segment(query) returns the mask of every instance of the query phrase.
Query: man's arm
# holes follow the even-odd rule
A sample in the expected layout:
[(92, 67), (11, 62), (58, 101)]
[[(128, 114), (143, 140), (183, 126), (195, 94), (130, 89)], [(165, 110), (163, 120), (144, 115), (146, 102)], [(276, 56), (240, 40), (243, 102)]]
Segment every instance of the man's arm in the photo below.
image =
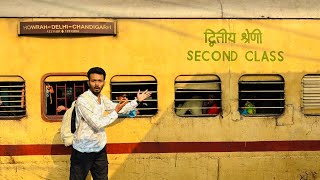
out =
[[(138, 105), (137, 101), (135, 100), (134, 100), (130, 102), (125, 105), (118, 113), (123, 114), (127, 114), (131, 111), (135, 109)], [(110, 113), (115, 110), (116, 106), (120, 103), (115, 103), (110, 100), (106, 98), (103, 99), (106, 110), (107, 111)]]
[[(126, 104), (126, 105), (118, 112), (122, 114), (126, 114), (131, 113), (129, 112), (133, 110), (138, 106), (138, 102), (141, 102), (147, 98), (151, 96), (152, 93), (147, 90), (143, 91), (145, 92), (140, 92), (140, 89), (137, 94), (137, 96), (135, 100), (131, 101), (131, 102)], [(116, 103), (114, 103), (110, 100), (104, 97), (104, 100), (106, 111), (111, 112), (115, 109), (118, 104)]]

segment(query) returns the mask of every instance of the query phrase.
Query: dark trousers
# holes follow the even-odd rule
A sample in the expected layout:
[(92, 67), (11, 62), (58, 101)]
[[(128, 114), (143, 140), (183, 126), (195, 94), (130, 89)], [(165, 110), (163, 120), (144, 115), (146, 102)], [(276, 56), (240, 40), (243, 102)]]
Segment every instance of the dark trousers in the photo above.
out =
[(108, 178), (108, 163), (106, 151), (106, 147), (105, 147), (99, 152), (83, 153), (76, 150), (72, 148), (72, 152), (70, 160), (71, 160), (70, 173), (70, 180), (85, 180), (87, 175), (89, 171), (89, 169), (94, 180), (107, 180)]

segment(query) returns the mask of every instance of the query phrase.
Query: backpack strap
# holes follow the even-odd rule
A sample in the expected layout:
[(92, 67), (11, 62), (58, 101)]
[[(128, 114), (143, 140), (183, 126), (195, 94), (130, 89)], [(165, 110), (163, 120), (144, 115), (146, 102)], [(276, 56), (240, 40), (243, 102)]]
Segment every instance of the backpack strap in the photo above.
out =
[[(95, 108), (94, 107), (94, 105), (92, 101), (89, 96), (90, 95), (88, 95), (85, 93), (81, 94), (81, 96), (85, 98), (91, 109)], [(76, 130), (79, 128), (81, 121), (79, 121), (78, 128), (77, 126)]]
[(74, 106), (75, 106), (76, 102), (75, 100), (74, 103), (73, 101), (71, 108), (73, 105), (73, 108), (71, 116), (71, 133), (74, 133), (75, 132), (77, 128), (76, 127), (76, 121), (75, 123), (76, 119), (76, 110)]

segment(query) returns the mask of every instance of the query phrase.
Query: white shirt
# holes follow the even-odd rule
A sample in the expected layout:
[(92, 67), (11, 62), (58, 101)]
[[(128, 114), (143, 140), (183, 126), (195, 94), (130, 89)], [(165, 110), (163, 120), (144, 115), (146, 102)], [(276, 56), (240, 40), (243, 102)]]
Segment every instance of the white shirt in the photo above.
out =
[[(77, 129), (75, 133), (74, 132), (73, 148), (81, 152), (98, 152), (103, 149), (107, 142), (107, 137), (105, 131), (105, 127), (112, 123), (118, 118), (118, 114), (115, 110), (117, 103), (114, 103), (104, 96), (100, 94), (101, 103), (98, 102), (98, 97), (93, 94), (90, 90), (88, 90), (78, 97), (75, 107), (76, 109), (76, 125)], [(138, 105), (137, 101), (134, 100), (125, 105), (119, 113), (128, 114), (131, 110), (135, 109)], [(109, 114), (104, 116), (106, 110)]]
[(190, 113), (193, 115), (198, 115), (196, 116), (202, 115), (202, 106), (203, 102), (200, 100), (192, 100), (195, 99), (201, 99), (201, 97), (199, 96), (193, 96), (190, 100), (185, 102), (182, 106), (178, 107), (176, 113), (178, 116), (182, 116), (185, 115), (185, 114), (188, 110), (192, 112)]

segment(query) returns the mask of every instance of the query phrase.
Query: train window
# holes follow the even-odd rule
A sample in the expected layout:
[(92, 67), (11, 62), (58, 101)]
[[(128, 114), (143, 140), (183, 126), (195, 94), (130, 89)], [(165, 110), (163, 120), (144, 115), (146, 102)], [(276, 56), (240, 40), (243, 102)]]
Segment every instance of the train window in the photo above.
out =
[(305, 75), (302, 80), (303, 93), (302, 96), (302, 110), (304, 114), (309, 115), (320, 115), (320, 75)]
[(122, 75), (116, 75), (118, 76), (114, 76), (111, 80), (111, 97), (112, 101), (117, 102), (118, 102), (117, 97), (121, 96), (126, 95), (129, 100), (133, 100), (136, 96), (138, 91), (143, 91), (147, 89), (152, 93), (151, 97), (145, 100), (140, 104), (138, 106), (136, 110), (137, 114), (136, 117), (148, 117), (152, 116), (156, 114), (158, 110), (157, 89), (157, 83), (156, 79), (152, 76), (146, 75), (138, 75), (134, 76)]
[(277, 116), (283, 113), (284, 109), (285, 102), (284, 95), (284, 79), (279, 75), (243, 75), (239, 80), (239, 111), (241, 115), (248, 116)]
[(187, 117), (215, 116), (221, 112), (221, 82), (219, 77), (215, 75), (181, 75), (176, 78), (175, 83), (175, 112), (178, 116)]
[(20, 118), (25, 116), (26, 115), (25, 90), (25, 82), (23, 78), (18, 76), (0, 76), (0, 118), (3, 119)]
[[(88, 89), (87, 81), (87, 77), (84, 75), (70, 75), (52, 74), (50, 75), (46, 75), (43, 79), (43, 99), (43, 103), (42, 107), (45, 118), (49, 120), (53, 120), (62, 119), (62, 116), (65, 112), (65, 108), (69, 108), (74, 100), (81, 94)], [(57, 108), (59, 109), (57, 112)]]

